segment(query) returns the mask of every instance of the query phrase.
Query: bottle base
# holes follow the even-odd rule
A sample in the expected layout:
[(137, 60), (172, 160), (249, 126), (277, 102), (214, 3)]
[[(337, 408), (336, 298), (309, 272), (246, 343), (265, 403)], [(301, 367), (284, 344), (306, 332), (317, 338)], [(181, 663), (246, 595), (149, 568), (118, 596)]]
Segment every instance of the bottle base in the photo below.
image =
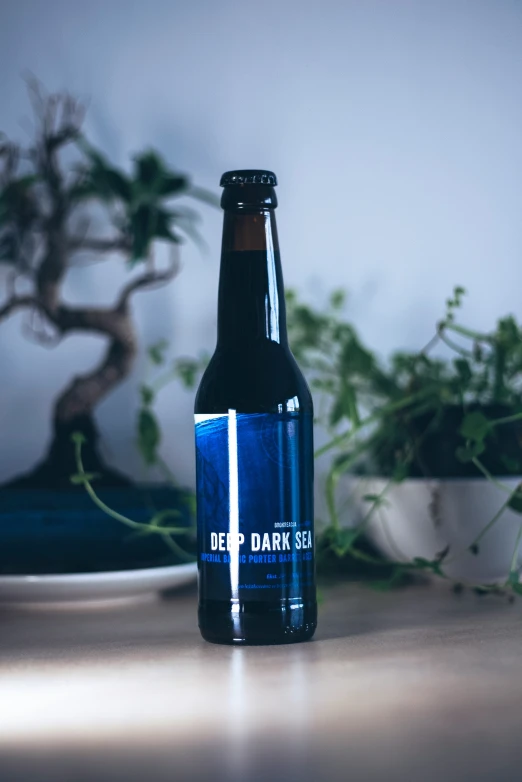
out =
[(285, 600), (274, 605), (254, 601), (236, 602), (207, 600), (200, 603), (198, 612), (199, 626), (202, 637), (210, 643), (232, 645), (272, 645), (296, 643), (310, 640), (314, 635), (317, 624), (317, 606), (315, 602), (304, 602), (297, 600)]

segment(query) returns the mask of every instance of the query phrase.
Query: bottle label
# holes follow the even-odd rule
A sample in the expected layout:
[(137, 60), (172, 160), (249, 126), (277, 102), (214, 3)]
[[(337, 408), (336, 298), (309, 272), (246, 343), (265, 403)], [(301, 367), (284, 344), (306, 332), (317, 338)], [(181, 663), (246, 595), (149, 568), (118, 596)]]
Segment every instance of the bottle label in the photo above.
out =
[(313, 456), (312, 415), (299, 412), (245, 414), (230, 410), (226, 415), (195, 415), (197, 479), (198, 559), (200, 578), (200, 593), (203, 599), (227, 600), (234, 599), (247, 600), (314, 599)]

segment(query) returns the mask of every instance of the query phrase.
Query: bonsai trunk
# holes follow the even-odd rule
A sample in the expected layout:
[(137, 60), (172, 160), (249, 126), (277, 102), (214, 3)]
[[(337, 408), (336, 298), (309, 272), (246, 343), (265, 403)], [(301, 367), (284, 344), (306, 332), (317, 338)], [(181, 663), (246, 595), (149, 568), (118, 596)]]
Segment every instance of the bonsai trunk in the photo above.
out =
[(82, 454), (85, 470), (97, 474), (96, 485), (101, 486), (119, 486), (130, 485), (131, 481), (118, 472), (107, 467), (100, 456), (98, 448), (99, 438), (93, 415), (96, 405), (130, 374), (137, 352), (137, 341), (127, 300), (125, 300), (112, 310), (59, 308), (53, 319), (64, 332), (73, 330), (96, 331), (110, 336), (110, 343), (100, 364), (92, 372), (75, 377), (58, 398), (55, 405), (53, 422), (54, 430), (52, 442), (44, 460), (29, 473), (7, 484), (5, 488), (16, 488), (33, 487), (55, 489), (73, 488), (69, 477), (76, 472), (74, 449), (71, 438), (73, 433), (78, 431), (83, 433), (86, 441)]
[(88, 374), (76, 377), (60, 396), (55, 404), (55, 422), (57, 426), (71, 423), (75, 419), (91, 415), (96, 405), (118, 384), (130, 373), (137, 351), (137, 341), (127, 304), (110, 311), (83, 310), (75, 312), (76, 328), (81, 327), (81, 321), (87, 330), (99, 330), (109, 335), (111, 340), (105, 355), (98, 367)]

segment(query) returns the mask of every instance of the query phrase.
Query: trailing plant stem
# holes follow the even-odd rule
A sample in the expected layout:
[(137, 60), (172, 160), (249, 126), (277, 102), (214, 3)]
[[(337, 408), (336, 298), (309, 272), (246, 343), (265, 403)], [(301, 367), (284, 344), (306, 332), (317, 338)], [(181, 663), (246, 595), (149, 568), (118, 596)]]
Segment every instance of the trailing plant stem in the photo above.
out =
[(94, 504), (111, 517), (132, 529), (140, 532), (144, 534), (155, 533), (160, 534), (164, 540), (169, 539), (174, 545), (177, 554), (188, 561), (194, 561), (194, 557), (186, 552), (174, 542), (170, 536), (175, 535), (188, 535), (192, 530), (186, 527), (160, 526), (157, 522), (164, 518), (166, 514), (172, 515), (171, 511), (158, 513), (149, 523), (143, 523), (137, 522), (116, 511), (111, 508), (99, 498), (92, 486), (88, 475), (84, 470), (81, 451), (82, 447), (81, 437), (73, 437), (75, 446), (75, 453), (78, 475), (88, 494)]
[(433, 395), (432, 389), (427, 390), (410, 395), (390, 404), (383, 406), (378, 412), (374, 413), (362, 420), (357, 428), (353, 428), (339, 435), (318, 449), (315, 453), (315, 459), (321, 456), (326, 452), (350, 439), (359, 430), (377, 422), (385, 416), (398, 411), (409, 406), (413, 403)]

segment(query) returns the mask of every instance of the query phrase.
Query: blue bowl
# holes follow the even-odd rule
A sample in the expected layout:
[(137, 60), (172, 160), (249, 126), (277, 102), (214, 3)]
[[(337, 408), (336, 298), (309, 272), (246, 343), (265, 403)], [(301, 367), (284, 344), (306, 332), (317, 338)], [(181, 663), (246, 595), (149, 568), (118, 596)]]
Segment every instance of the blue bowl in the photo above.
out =
[[(95, 505), (85, 492), (76, 490), (2, 489), (0, 493), (0, 575), (35, 575), (109, 571), (156, 567), (178, 564), (182, 562), (157, 533), (138, 536), (125, 524), (108, 516)], [(145, 486), (113, 489), (98, 489), (97, 494), (108, 506), (136, 522), (147, 523), (157, 510), (176, 509), (181, 514), (171, 522), (178, 526), (191, 526), (190, 511), (183, 499), (182, 492), (170, 487)], [(186, 535), (178, 539), (184, 549), (195, 550), (194, 542)]]

